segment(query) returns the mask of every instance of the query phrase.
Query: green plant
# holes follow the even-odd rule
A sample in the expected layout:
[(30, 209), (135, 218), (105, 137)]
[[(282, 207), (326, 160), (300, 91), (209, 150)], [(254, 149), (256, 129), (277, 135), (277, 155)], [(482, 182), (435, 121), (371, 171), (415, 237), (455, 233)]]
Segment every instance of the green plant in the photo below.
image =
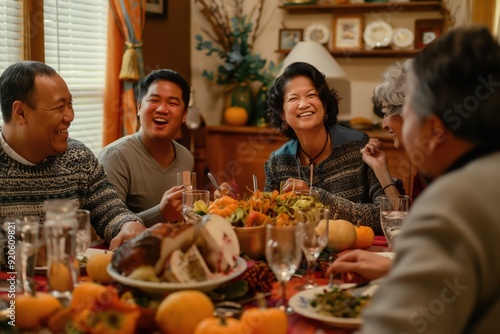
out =
[[(207, 50), (206, 55), (209, 56), (215, 54), (224, 61), (218, 68), (216, 83), (220, 85), (242, 82), (248, 80), (253, 81), (257, 80), (262, 81), (263, 78), (261, 72), (267, 62), (259, 56), (251, 53), (249, 42), (249, 36), (252, 31), (253, 22), (247, 22), (247, 16), (240, 17), (231, 17), (231, 30), (229, 33), (232, 43), (228, 52), (216, 45), (211, 41), (205, 40), (199, 34), (195, 36), (197, 43), (196, 50)], [(212, 81), (215, 79), (214, 75), (214, 71), (210, 71), (204, 70), (202, 75)]]
[(215, 55), (222, 60), (222, 64), (218, 66), (216, 74), (213, 70), (203, 70), (203, 76), (220, 85), (228, 85), (248, 81), (259, 81), (264, 84), (268, 84), (273, 81), (278, 67), (271, 61), (268, 69), (264, 69), (267, 61), (257, 54), (252, 53), (253, 44), (256, 38), (262, 10), (265, 0), (258, 0), (250, 15), (243, 15), (243, 0), (234, 0), (234, 15), (230, 16), (223, 1), (213, 0), (196, 0), (203, 15), (211, 25), (212, 31), (202, 29), (209, 39), (204, 39), (200, 33), (195, 36), (197, 50), (206, 52), (207, 56)]

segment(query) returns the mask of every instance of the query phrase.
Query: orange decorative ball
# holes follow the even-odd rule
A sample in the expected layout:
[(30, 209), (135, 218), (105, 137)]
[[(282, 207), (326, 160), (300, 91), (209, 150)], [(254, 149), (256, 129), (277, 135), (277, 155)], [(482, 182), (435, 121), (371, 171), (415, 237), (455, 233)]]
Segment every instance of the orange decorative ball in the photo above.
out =
[(246, 124), (248, 120), (249, 116), (247, 110), (241, 107), (237, 106), (231, 106), (226, 109), (224, 113), (224, 120), (226, 124), (236, 126), (242, 126)]

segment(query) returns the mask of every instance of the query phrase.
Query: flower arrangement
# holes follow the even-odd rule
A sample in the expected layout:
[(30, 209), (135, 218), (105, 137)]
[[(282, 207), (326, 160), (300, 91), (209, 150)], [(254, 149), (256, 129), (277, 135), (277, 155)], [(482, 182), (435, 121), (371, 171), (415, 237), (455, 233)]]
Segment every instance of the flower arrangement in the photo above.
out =
[(258, 0), (249, 15), (243, 14), (243, 0), (234, 0), (233, 15), (229, 14), (224, 0), (195, 0), (204, 16), (210, 24), (212, 30), (202, 29), (209, 39), (205, 39), (199, 34), (195, 35), (196, 49), (201, 51), (206, 50), (207, 57), (215, 53), (223, 62), (218, 68), (217, 75), (212, 71), (203, 70), (203, 76), (220, 85), (226, 85), (235, 84), (247, 81), (259, 81), (267, 85), (271, 83), (279, 69), (272, 61), (269, 65), (269, 69), (265, 69), (266, 61), (257, 54), (252, 54), (252, 48), (258, 33), (261, 15), (265, 0)]

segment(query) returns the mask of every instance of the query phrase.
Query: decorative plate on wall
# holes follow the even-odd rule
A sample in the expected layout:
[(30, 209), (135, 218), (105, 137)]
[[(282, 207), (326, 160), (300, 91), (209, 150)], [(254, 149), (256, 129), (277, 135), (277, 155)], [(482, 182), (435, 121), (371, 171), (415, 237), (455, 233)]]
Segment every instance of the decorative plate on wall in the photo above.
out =
[(380, 48), (389, 46), (392, 40), (393, 36), (393, 30), (391, 26), (387, 22), (383, 21), (373, 21), (367, 25), (365, 29), (363, 34), (365, 43), (369, 48)]
[(393, 43), (395, 47), (400, 48), (406, 48), (410, 46), (413, 46), (414, 40), (414, 35), (412, 31), (406, 28), (398, 28), (394, 30), (394, 31), (392, 43)]
[(304, 35), (304, 39), (307, 41), (315, 41), (321, 44), (324, 44), (328, 42), (330, 35), (330, 31), (325, 25), (321, 24), (312, 24), (305, 29)]

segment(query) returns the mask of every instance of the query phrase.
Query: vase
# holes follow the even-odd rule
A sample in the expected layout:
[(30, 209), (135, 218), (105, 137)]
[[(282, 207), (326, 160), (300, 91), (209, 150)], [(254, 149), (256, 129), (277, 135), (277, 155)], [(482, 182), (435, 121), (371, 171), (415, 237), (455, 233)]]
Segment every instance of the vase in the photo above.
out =
[(228, 93), (225, 98), (224, 105), (224, 110), (222, 116), (222, 123), (225, 124), (224, 117), (224, 113), (227, 108), (231, 106), (238, 106), (243, 108), (247, 111), (248, 115), (248, 120), (247, 124), (249, 124), (251, 118), (253, 106), (253, 95), (251, 89), (247, 83), (241, 82), (228, 91)]
[(266, 111), (267, 107), (266, 99), (267, 99), (267, 85), (262, 85), (256, 95), (255, 102), (254, 100), (253, 116), (250, 121), (250, 124), (256, 126), (261, 127), (265, 127), (269, 126), (269, 123)]

